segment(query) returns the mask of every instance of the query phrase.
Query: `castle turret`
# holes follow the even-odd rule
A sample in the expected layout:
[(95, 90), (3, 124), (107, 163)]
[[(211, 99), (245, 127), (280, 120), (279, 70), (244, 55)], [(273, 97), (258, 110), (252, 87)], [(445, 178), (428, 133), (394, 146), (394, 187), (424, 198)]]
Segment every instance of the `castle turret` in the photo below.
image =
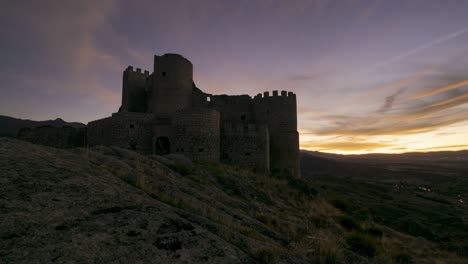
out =
[(193, 82), (193, 66), (191, 62), (182, 56), (177, 54), (165, 54), (162, 56), (155, 55), (154, 60), (154, 69), (152, 86), (150, 90), (150, 94), (148, 100), (149, 111), (157, 115), (169, 115), (177, 111), (191, 106)]
[(254, 111), (257, 122), (267, 124), (270, 136), (270, 168), (272, 173), (287, 173), (296, 176), (300, 176), (299, 159), (299, 136), (297, 129), (296, 95), (294, 93), (283, 91), (279, 94), (277, 90), (271, 95), (267, 92), (258, 95), (254, 97)]
[(123, 72), (122, 91), (122, 105), (120, 110), (124, 112), (144, 112), (147, 110), (146, 103), (146, 98), (147, 82), (149, 75), (149, 71), (143, 71), (138, 67), (135, 71), (132, 66), (128, 66), (126, 70)]

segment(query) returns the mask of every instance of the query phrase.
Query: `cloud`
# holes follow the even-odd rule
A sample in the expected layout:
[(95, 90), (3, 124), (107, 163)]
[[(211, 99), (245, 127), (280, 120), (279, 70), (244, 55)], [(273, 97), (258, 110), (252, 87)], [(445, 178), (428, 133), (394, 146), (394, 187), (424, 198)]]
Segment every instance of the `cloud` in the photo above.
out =
[(449, 150), (460, 149), (464, 149), (468, 148), (468, 144), (457, 144), (459, 145), (454, 145), (436, 146), (428, 148), (421, 148), (416, 150), (421, 151), (425, 151), (430, 150), (428, 151), (439, 150)]
[(314, 130), (315, 135), (328, 136), (336, 135), (359, 136), (395, 135), (403, 135), (423, 133), (436, 130), (442, 127), (465, 121), (468, 119), (468, 113), (465, 111), (459, 110), (461, 111), (452, 111), (451, 114), (436, 116), (432, 116), (424, 118), (415, 118), (409, 117), (404, 114), (400, 114), (392, 116), (385, 116), (373, 115), (357, 117), (346, 116), (339, 118), (336, 117), (332, 119), (329, 117), (325, 117), (332, 125), (326, 126)]
[(320, 151), (331, 151), (329, 150), (335, 151), (339, 150), (340, 151), (351, 151), (362, 150), (364, 151), (369, 150), (373, 150), (379, 148), (383, 148), (391, 146), (391, 145), (385, 143), (369, 142), (357, 142), (349, 141), (329, 142), (325, 142), (310, 141), (301, 143), (301, 148), (312, 149)]
[[(408, 88), (406, 87), (402, 88), (385, 98), (385, 102), (376, 112), (364, 113), (356, 115), (337, 114), (317, 116), (317, 115), (309, 117), (309, 120), (322, 124), (311, 132), (319, 136), (367, 136), (390, 135), (402, 135), (422, 133), (436, 130), (442, 127), (451, 125), (468, 120), (468, 111), (460, 107), (468, 103), (468, 91), (464, 90), (456, 89), (464, 86), (467, 81), (461, 81), (419, 93), (418, 96), (413, 96), (408, 99), (399, 101), (398, 107), (395, 107), (395, 102)], [(427, 100), (420, 100), (424, 98)]]
[(382, 113), (384, 113), (391, 109), (393, 105), (396, 98), (400, 95), (406, 91), (406, 88), (402, 88), (395, 93), (391, 95), (386, 97), (385, 99), (384, 106), (383, 104), (377, 112)]
[(315, 74), (305, 74), (301, 75), (295, 75), (290, 77), (289, 79), (295, 81), (304, 81), (315, 80), (319, 78), (319, 76)]
[(439, 87), (434, 88), (427, 91), (421, 92), (411, 97), (410, 99), (418, 99), (435, 95), (445, 92), (460, 88), (460, 87), (467, 86), (468, 86), (468, 80), (465, 80), (454, 83), (453, 83)]
[(379, 67), (394, 63), (398, 61), (402, 60), (412, 55), (432, 47), (448, 41), (468, 33), (468, 27), (466, 27), (462, 29), (448, 34), (440, 37), (434, 40), (428, 42), (415, 48), (402, 53), (394, 57), (384, 61), (378, 63), (373, 67)]

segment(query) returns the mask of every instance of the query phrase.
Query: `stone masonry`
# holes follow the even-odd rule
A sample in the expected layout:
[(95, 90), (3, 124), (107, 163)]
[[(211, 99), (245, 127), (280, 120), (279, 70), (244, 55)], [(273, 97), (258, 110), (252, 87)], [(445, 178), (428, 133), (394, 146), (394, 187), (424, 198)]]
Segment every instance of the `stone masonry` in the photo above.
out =
[(165, 54), (161, 56), (154, 55), (154, 73), (129, 66), (123, 73), (122, 104), (118, 112), (109, 117), (88, 123), (88, 145), (113, 145), (136, 150), (141, 153), (163, 155), (172, 153), (183, 154), (196, 161), (222, 162), (241, 166), (260, 173), (285, 173), (299, 177), (299, 136), (297, 129), (296, 94), (285, 91), (259, 94), (252, 98), (248, 95), (239, 95), (233, 96), (208, 94), (199, 89), (193, 81), (193, 64), (188, 60), (179, 54)]

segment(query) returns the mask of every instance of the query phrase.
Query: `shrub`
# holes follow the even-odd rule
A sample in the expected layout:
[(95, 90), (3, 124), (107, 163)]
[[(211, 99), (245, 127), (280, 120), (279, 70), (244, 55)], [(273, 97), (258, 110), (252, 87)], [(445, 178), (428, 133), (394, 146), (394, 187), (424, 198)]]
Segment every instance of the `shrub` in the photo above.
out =
[(376, 226), (372, 226), (366, 229), (366, 233), (367, 233), (372, 236), (377, 238), (381, 238), (383, 235), (383, 230)]
[(331, 203), (334, 207), (344, 212), (348, 212), (351, 210), (351, 206), (346, 202), (342, 200), (336, 199), (334, 200), (332, 200)]
[(338, 221), (342, 227), (343, 226), (345, 229), (350, 230), (361, 230), (361, 227), (357, 221), (353, 218), (347, 215), (343, 215), (338, 217)]
[(411, 256), (405, 253), (401, 253), (395, 256), (395, 263), (402, 264), (409, 264), (413, 263), (413, 261)]
[(338, 263), (336, 254), (331, 252), (327, 252), (327, 253), (321, 256), (319, 256), (315, 259), (312, 262), (312, 263), (317, 264), (334, 264)]
[(168, 164), (168, 167), (173, 170), (180, 174), (180, 175), (185, 176), (191, 173), (192, 172), (192, 168), (184, 165), (182, 164)]
[(369, 210), (366, 208), (362, 208), (358, 210), (352, 215), (355, 216), (358, 220), (363, 221), (364, 221), (368, 219), (370, 214)]
[(333, 264), (337, 263), (337, 258), (336, 254), (328, 252), (325, 256), (324, 259), (324, 263), (327, 264)]
[(291, 178), (289, 179), (288, 180), (288, 186), (308, 196), (315, 196), (317, 193), (317, 191), (313, 188), (305, 181), (300, 179), (295, 178)]
[(254, 257), (259, 263), (266, 264), (270, 264), (277, 263), (277, 261), (276, 256), (271, 252), (266, 250), (262, 250), (258, 252), (257, 252)]
[(361, 233), (354, 233), (352, 234), (346, 238), (346, 242), (350, 250), (354, 252), (363, 256), (371, 257), (375, 256), (375, 255), (377, 251), (377, 245), (376, 243), (371, 236)]
[(215, 175), (217, 181), (222, 188), (225, 193), (229, 195), (233, 195), (240, 196), (242, 193), (238, 184), (235, 180), (226, 175)]

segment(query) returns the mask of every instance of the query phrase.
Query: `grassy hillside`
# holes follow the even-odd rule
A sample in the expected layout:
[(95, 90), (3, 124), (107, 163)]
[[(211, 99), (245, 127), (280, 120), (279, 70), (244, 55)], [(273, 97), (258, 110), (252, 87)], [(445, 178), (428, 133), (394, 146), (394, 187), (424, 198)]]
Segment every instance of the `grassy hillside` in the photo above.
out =
[[(468, 256), (468, 208), (466, 204), (468, 191), (468, 166), (463, 160), (437, 161), (428, 163), (408, 162), (406, 156), (399, 159), (395, 157), (386, 161), (382, 159), (377, 163), (373, 161), (365, 163), (365, 161), (348, 163), (341, 160), (327, 160), (335, 163), (334, 170), (329, 170), (313, 165), (317, 160), (321, 161), (325, 158), (304, 153), (302, 161), (303, 176), (316, 185), (323, 196), (352, 216), (363, 221), (372, 221), (418, 237), (422, 237), (435, 243), (441, 248), (463, 255)], [(419, 156), (420, 161), (426, 158)]]
[(238, 168), (219, 164), (193, 163), (180, 156), (143, 156), (125, 149), (102, 147), (90, 149), (59, 150), (10, 139), (0, 139), (0, 259), (10, 262), (24, 261), (29, 262), (134, 262), (138, 261), (164, 263), (432, 263), (466, 263), (466, 259), (448, 251), (440, 249), (439, 245), (422, 238), (401, 233), (367, 218), (363, 219), (354, 216), (354, 212), (338, 204), (332, 205), (321, 192), (320, 186), (303, 180), (256, 175)]

